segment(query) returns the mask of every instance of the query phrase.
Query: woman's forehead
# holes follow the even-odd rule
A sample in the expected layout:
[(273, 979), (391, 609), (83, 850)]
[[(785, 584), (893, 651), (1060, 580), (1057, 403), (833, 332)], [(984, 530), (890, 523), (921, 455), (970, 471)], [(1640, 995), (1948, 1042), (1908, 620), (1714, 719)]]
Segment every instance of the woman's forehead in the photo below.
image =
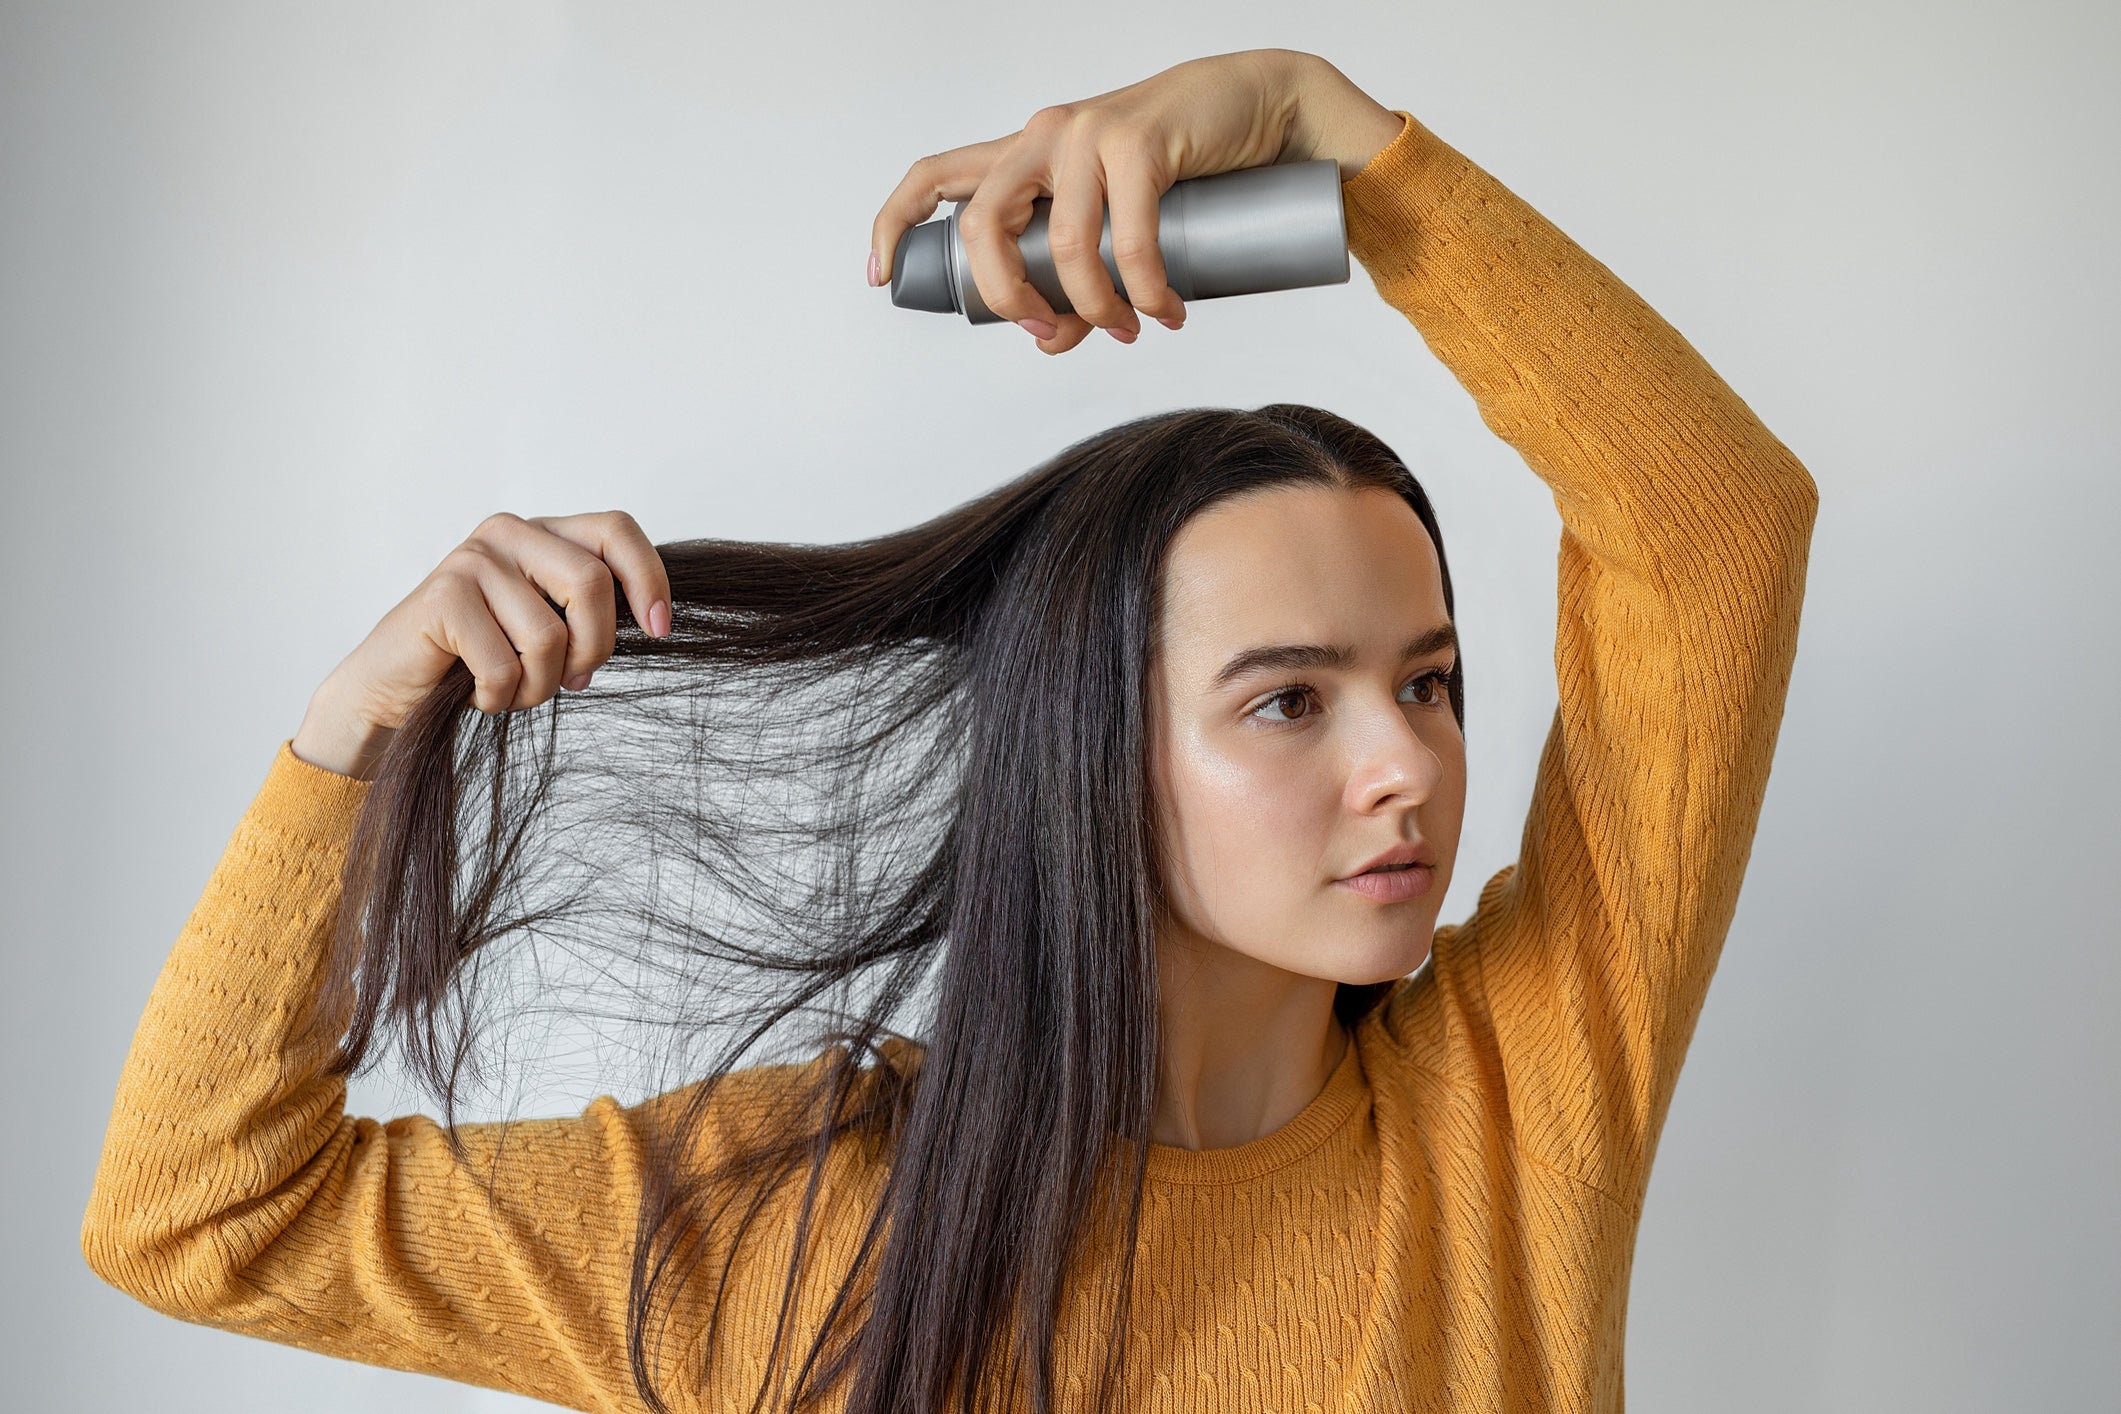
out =
[(1211, 657), (1219, 666), (1235, 650), (1263, 643), (1349, 644), (1361, 651), (1395, 651), (1407, 638), (1448, 622), (1439, 561), (1427, 532), (1407, 501), (1387, 489), (1306, 485), (1269, 487), (1221, 502), (1188, 521), (1170, 545), (1165, 567), (1159, 645), (1170, 666), (1190, 677)]

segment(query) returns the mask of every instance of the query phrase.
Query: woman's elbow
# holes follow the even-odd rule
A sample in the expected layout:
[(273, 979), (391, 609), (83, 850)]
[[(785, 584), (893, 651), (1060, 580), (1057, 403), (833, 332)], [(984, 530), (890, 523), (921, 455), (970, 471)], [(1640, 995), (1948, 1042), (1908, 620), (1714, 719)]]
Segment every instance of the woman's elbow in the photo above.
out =
[(1798, 531), (1799, 539), (1808, 546), (1817, 516), (1819, 497), (1816, 481), (1805, 466), (1793, 456), (1787, 458), (1785, 496), (1790, 515)]
[(202, 1227), (183, 1232), (148, 1221), (137, 1206), (128, 1211), (113, 1204), (99, 1188), (85, 1213), (80, 1234), (80, 1248), (87, 1266), (104, 1283), (161, 1313), (189, 1320), (203, 1320), (222, 1307), (228, 1287), (227, 1272), (212, 1232)]

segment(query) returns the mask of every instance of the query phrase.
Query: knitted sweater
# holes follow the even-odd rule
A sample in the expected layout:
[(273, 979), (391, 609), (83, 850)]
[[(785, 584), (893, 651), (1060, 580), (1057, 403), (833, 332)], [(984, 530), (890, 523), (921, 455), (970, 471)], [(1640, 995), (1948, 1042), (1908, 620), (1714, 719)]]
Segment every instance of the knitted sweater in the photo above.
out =
[[(1557, 699), (1516, 861), (1488, 881), (1469, 920), (1437, 929), (1430, 958), (1367, 1017), (1322, 1092), (1282, 1129), (1231, 1149), (1152, 1149), (1139, 1236), (1127, 1408), (1290, 1411), (1621, 1410), (1625, 1313), (1634, 1244), (1657, 1138), (1740, 891), (1792, 668), (1816, 491), (1809, 473), (1678, 334), (1613, 274), (1489, 174), (1405, 113), (1402, 134), (1343, 186), (1352, 253), (1474, 399), (1484, 420), (1550, 488), (1560, 514)], [(368, 787), (296, 759), (284, 741), (155, 984), (122, 1074), (81, 1240), (92, 1270), (156, 1311), (345, 1358), (510, 1390), (582, 1410), (639, 1410), (624, 1332), (644, 1138), (666, 1096), (630, 1108), (600, 1096), (574, 1117), (510, 1121), (503, 1155), (495, 1126), (466, 1125), (467, 1167), (429, 1117), (351, 1118), (322, 1051), (292, 1047), (291, 1027), (319, 982), (346, 844)], [(685, 1409), (746, 1408), (767, 1354), (788, 1249), (767, 1220), (768, 1242), (731, 1272), (715, 1351), (674, 1340), (659, 1388)], [(817, 1250), (844, 1263), (876, 1175), (843, 1167)], [(1056, 1358), (1064, 1400), (1086, 1390), (1094, 1331), (1064, 1311)], [(793, 1066), (740, 1071), (729, 1104), (768, 1103)], [(793, 1331), (807, 1345), (825, 1298), (806, 1292)]]

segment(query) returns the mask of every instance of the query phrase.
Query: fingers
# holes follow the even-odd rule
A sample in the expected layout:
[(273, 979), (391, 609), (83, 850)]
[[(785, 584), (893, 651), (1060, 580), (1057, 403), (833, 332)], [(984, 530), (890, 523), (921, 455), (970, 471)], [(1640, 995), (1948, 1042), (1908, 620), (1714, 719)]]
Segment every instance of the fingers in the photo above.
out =
[(1094, 148), (1081, 142), (1071, 148), (1054, 178), (1055, 194), (1049, 211), (1048, 238), (1056, 272), (1077, 314), (1094, 326), (1108, 329), (1125, 342), (1130, 342), (1139, 334), (1139, 324), (1127, 302), (1120, 297), (1102, 260), (1101, 244), (1105, 219), (1105, 173)]
[(1034, 215), (1034, 202), (1046, 193), (1043, 172), (1028, 163), (1026, 150), (1020, 146), (990, 171), (957, 214), (958, 229), (975, 286), (990, 310), (1004, 318), (1023, 325), (1044, 343), (1073, 328), (1066, 321), (1083, 324), (1081, 317), (1058, 315), (1043, 295), (1028, 282), (1017, 240)]
[[(1017, 134), (923, 158), (908, 171), (872, 225), (872, 251), (878, 255), (879, 282), (889, 280), (899, 242), (910, 228), (928, 219), (942, 199), (962, 201), (956, 219), (972, 281), (992, 312), (1025, 328), (1047, 354), (1066, 352), (1100, 326), (1124, 343), (1137, 339), (1143, 314), (1177, 329), (1188, 315), (1183, 300), (1172, 290), (1158, 244), (1159, 203), (1173, 178), (1151, 148), (1076, 104), (1039, 109)], [(1042, 197), (1051, 195), (1046, 229), (1055, 270), (1073, 311), (1060, 314), (1027, 278), (1018, 241)], [(1100, 252), (1109, 207), (1117, 286)]]
[(554, 694), (562, 681), (580, 683), (608, 658), (616, 637), (613, 574), (599, 557), (537, 523), (502, 512), (485, 521), (465, 546), (479, 555), (479, 580), (485, 600), (518, 652), (522, 670), (510, 710), (537, 705)]
[(1096, 330), (1096, 326), (1074, 314), (1060, 315), (1059, 326), (1051, 338), (1034, 336), (1037, 346), (1046, 354), (1059, 354), (1074, 348)]
[[(661, 557), (632, 516), (620, 510), (602, 513), (532, 519), (530, 523), (574, 544), (599, 558), (624, 588), (630, 612), (636, 624), (656, 638), (669, 633), (670, 584)], [(664, 606), (659, 614), (654, 608), (658, 601)]]
[(1161, 196), (1171, 184), (1139, 157), (1107, 157), (1102, 164), (1112, 230), (1112, 248), (1127, 300), (1135, 310), (1175, 328), (1183, 324), (1186, 314), (1184, 302), (1167, 283), (1167, 272), (1158, 243)]
[(477, 611), (459, 595), (448, 602), (450, 648), (464, 658), (478, 682), (477, 699), (482, 711), (520, 710), (547, 701), (562, 684), (578, 691), (612, 654), (616, 637), (615, 579), (624, 586), (635, 621), (657, 637), (670, 629), (670, 585), (661, 558), (633, 518), (622, 511), (527, 520), (504, 512), (488, 518), (464, 545), (480, 600)]
[[(513, 565), (482, 556), (478, 585), (491, 618), (505, 633), (517, 660), (513, 692), (505, 687), (505, 671), (495, 673), (491, 696), (507, 696), (500, 710), (520, 710), (543, 703), (557, 692), (563, 677), (572, 678), (592, 669), (603, 657), (595, 657), (590, 669), (576, 666), (592, 658), (577, 646), (574, 629), (558, 617), (539, 590)], [(486, 676), (474, 666), (483, 711), (489, 687)]]
[[(446, 653), (462, 660), (475, 678), (474, 702), (480, 711), (493, 714), (512, 709), (525, 671), (519, 649), (497, 618), (485, 591), (487, 557), (469, 543), (455, 551), (422, 588), (422, 604), (428, 621), (424, 633)], [(557, 624), (558, 620), (541, 604), (542, 611)], [(534, 637), (527, 621), (525, 637)]]
[(1013, 139), (1013, 135), (924, 157), (912, 165), (873, 220), (870, 250), (876, 258), (879, 284), (888, 284), (893, 273), (898, 245), (907, 230), (926, 221), (943, 200), (962, 201), (972, 196), (997, 156)]

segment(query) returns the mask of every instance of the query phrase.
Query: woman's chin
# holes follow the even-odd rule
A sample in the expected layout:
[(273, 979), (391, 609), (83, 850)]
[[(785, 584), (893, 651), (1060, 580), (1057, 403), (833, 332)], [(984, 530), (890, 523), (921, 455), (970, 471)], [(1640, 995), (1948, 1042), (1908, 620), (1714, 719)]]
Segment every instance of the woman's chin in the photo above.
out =
[(1366, 985), (1397, 980), (1418, 968), (1429, 955), (1433, 939), (1433, 928), (1425, 923), (1420, 926), (1366, 939), (1348, 938), (1330, 954), (1334, 966), (1328, 974), (1332, 980), (1349, 985)]

